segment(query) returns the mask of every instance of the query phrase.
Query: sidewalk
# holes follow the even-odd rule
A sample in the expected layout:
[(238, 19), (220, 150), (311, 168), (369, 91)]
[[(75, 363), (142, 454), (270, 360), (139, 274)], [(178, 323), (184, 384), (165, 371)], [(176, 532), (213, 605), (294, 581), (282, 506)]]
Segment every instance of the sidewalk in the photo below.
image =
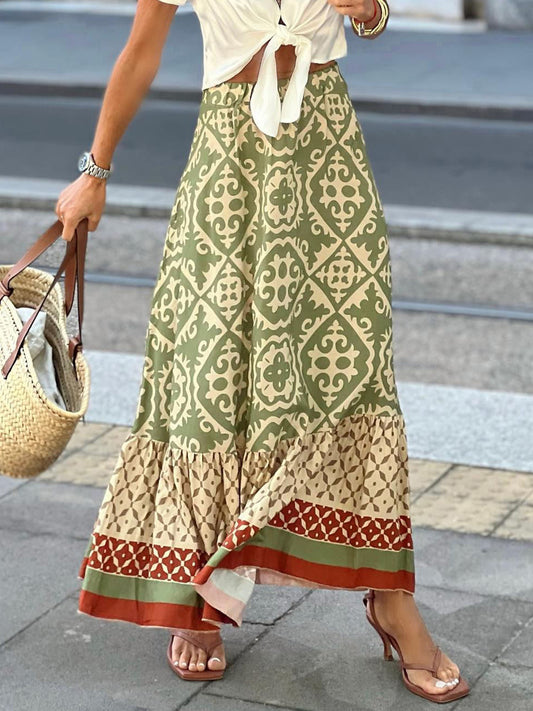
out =
[[(358, 110), (429, 113), (529, 120), (533, 117), (533, 44), (529, 32), (481, 32), (477, 29), (470, 33), (405, 31), (388, 31), (376, 42), (364, 42), (347, 30), (348, 55), (338, 60)], [(24, 12), (3, 9), (0, 2), (0, 91), (7, 93), (47, 94), (73, 96), (101, 96), (113, 65), (128, 36), (132, 18), (124, 14), (85, 14), (77, 12), (47, 12), (43, 3), (43, 11)], [(152, 86), (151, 96), (175, 100), (199, 100), (202, 75), (202, 39), (196, 15), (179, 9), (173, 21), (159, 72)]]
[[(78, 568), (106, 485), (128, 427), (90, 421), (80, 424), (61, 459), (35, 481), (0, 479), (0, 526), (3, 540), (0, 591), (4, 611), (0, 619), (1, 711), (25, 711), (29, 708), (59, 711), (295, 711), (380, 711), (394, 707), (399, 711), (414, 711), (428, 707), (426, 702), (411, 695), (401, 684), (398, 665), (383, 662), (381, 643), (364, 618), (361, 592), (307, 590), (303, 588), (256, 586), (242, 627), (224, 630), (229, 666), (223, 681), (192, 684), (177, 679), (167, 667), (164, 654), (167, 635), (164, 630), (137, 628), (126, 623), (100, 620), (77, 614)], [(459, 663), (472, 688), (471, 696), (446, 706), (450, 709), (485, 711), (525, 711), (529, 709), (533, 683), (532, 645), (533, 641), (533, 473), (475, 467), (411, 457), (411, 494), (417, 581), (417, 601), (436, 641)]]

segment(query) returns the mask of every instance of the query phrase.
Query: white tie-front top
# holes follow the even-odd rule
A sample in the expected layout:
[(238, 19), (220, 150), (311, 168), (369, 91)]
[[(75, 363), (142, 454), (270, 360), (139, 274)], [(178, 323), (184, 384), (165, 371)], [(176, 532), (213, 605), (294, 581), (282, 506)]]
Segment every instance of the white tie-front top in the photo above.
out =
[[(243, 0), (159, 0), (168, 4), (183, 5), (188, 1), (193, 7), (199, 19), (204, 45), (204, 65), (202, 89), (214, 86), (230, 78), (242, 69), (266, 42), (256, 82), (250, 97), (250, 110), (256, 125), (267, 135), (276, 136), (280, 122), (296, 121), (300, 115), (302, 100), (311, 62), (323, 63), (344, 56), (347, 52), (343, 15), (339, 13), (325, 0), (279, 0)], [(282, 44), (295, 45), (296, 61), (283, 101), (279, 98), (275, 53)]]

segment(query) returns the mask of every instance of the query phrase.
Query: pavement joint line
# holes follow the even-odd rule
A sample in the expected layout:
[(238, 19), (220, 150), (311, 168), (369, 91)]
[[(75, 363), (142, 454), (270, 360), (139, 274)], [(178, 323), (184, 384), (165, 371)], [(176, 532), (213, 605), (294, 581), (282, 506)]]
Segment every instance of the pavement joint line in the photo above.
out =
[(30, 483), (31, 483), (32, 479), (27, 479), (27, 480), (15, 478), (11, 478), (15, 481), (20, 481), (20, 484), (12, 489), (8, 491), (7, 491), (0, 495), (0, 501), (11, 494), (15, 491)]
[(518, 508), (524, 504), (526, 500), (530, 497), (532, 492), (526, 492), (523, 496), (510, 510), (506, 512), (502, 518), (493, 528), (487, 535), (489, 536), (498, 538), (496, 531), (507, 521)]
[(5, 640), (0, 644), (0, 649), (2, 649), (14, 640), (21, 634), (57, 608), (70, 598), (75, 591), (74, 590), (57, 602), (48, 608), (30, 622), (21, 628), (16, 631), (13, 635)]
[(290, 614), (302, 604), (312, 593), (314, 589), (310, 589), (309, 591), (303, 594), (300, 598), (295, 601), (282, 613), (274, 619), (273, 625), (277, 624), (277, 623)]
[[(304, 593), (300, 598), (292, 603), (286, 611), (277, 617), (271, 625), (264, 625), (263, 631), (253, 638), (250, 643), (246, 645), (234, 659), (232, 665), (234, 664), (242, 657), (246, 654), (268, 634), (271, 630), (275, 628), (275, 624), (291, 613), (312, 595), (315, 589), (311, 589)], [(213, 682), (208, 681), (205, 688), (207, 689), (204, 693), (220, 698), (236, 698), (208, 692), (208, 690)], [(279, 706), (279, 708), (288, 709), (291, 711), (306, 711), (295, 707)], [(190, 697), (189, 700), (195, 697), (203, 689), (200, 689), (197, 693)], [(178, 707), (178, 711), (186, 707), (183, 704)], [(244, 699), (237, 699), (244, 701)]]
[(431, 483), (424, 489), (413, 497), (413, 505), (419, 499), (430, 491), (445, 478), (446, 478), (453, 469), (458, 466), (458, 464), (451, 462), (444, 472), (436, 478), (436, 480)]
[(118, 426), (108, 423), (103, 423), (108, 426), (106, 430), (96, 435), (91, 439), (87, 441), (80, 444), (74, 448), (70, 449), (65, 449), (61, 454), (62, 459), (67, 459), (74, 455), (81, 453), (85, 448), (93, 444), (99, 439), (115, 429)]
[[(518, 625), (517, 629), (510, 639), (503, 647), (494, 659), (494, 663), (501, 664), (498, 660), (516, 640), (525, 630), (533, 624), (533, 612), (529, 619), (522, 625)], [(520, 666), (526, 666), (525, 664)], [(514, 668), (515, 664), (512, 665)]]
[[(55, 484), (63, 484), (68, 486), (83, 487), (90, 489), (97, 490), (104, 490), (107, 488), (107, 484), (97, 484), (91, 483), (70, 481), (70, 482), (65, 481), (61, 481), (54, 479), (49, 478), (40, 480), (43, 485), (47, 486)], [(1, 523), (0, 526), (1, 529)]]
[[(263, 631), (253, 638), (249, 644), (245, 646), (241, 652), (236, 656), (232, 664), (239, 660), (243, 656), (247, 653), (267, 635), (275, 626), (278, 622), (298, 608), (305, 601), (311, 596), (315, 589), (310, 589), (309, 591), (304, 593), (301, 597), (293, 602), (284, 613), (275, 618), (274, 623), (268, 626), (264, 625)], [(208, 682), (208, 687), (210, 686), (212, 682)]]

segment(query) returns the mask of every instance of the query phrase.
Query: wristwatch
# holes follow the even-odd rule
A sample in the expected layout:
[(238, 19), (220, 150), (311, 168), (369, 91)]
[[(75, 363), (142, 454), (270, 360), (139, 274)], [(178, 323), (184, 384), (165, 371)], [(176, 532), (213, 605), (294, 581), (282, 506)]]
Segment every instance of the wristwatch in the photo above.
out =
[(104, 168), (99, 166), (95, 163), (93, 153), (86, 151), (81, 154), (78, 161), (78, 168), (80, 172), (84, 172), (101, 179), (106, 179), (110, 176), (113, 166), (112, 162), (109, 169)]
[(388, 23), (390, 12), (387, 0), (375, 0), (375, 5), (381, 9), (381, 15), (380, 20), (374, 28), (366, 29), (364, 22), (360, 22), (356, 18), (352, 17), (350, 19), (351, 24), (354, 31), (359, 37), (366, 38), (372, 38), (377, 36), (384, 31)]

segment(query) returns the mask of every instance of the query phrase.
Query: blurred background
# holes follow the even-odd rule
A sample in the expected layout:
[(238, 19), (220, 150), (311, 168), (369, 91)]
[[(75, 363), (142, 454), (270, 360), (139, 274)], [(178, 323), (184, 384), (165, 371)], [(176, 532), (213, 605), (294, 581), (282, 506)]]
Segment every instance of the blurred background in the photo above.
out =
[[(420, 564), (421, 595), (430, 625), (462, 655), (478, 693), (452, 708), (529, 710), (533, 682), (533, 274), (533, 0), (390, 0), (391, 18), (386, 34), (371, 43), (355, 36), (347, 24), (348, 55), (338, 60), (361, 124), (389, 226), (393, 284), (394, 364), (406, 421), (412, 465), (412, 497)], [(369, 700), (356, 702), (341, 676), (335, 691), (319, 684), (307, 699), (301, 688), (281, 679), (280, 686), (221, 687), (221, 697), (202, 694), (200, 703), (165, 677), (168, 688), (146, 689), (141, 682), (117, 690), (122, 640), (131, 640), (133, 632), (110, 632), (104, 623), (75, 620), (75, 567), (135, 407), (152, 291), (163, 248), (168, 218), (195, 127), (202, 82), (202, 38), (195, 13), (187, 4), (176, 12), (157, 78), (115, 153), (104, 215), (89, 243), (84, 345), (94, 375), (88, 417), (62, 459), (35, 483), (0, 481), (1, 590), (6, 614), (0, 624), (0, 650), (10, 683), (8, 696), (0, 697), (0, 710), (26, 709), (44, 693), (44, 708), (170, 709), (252, 711), (268, 702), (278, 709), (414, 708), (417, 702), (392, 683), (382, 707)], [(136, 5), (133, 0), (91, 1), (0, 0), (0, 263), (11, 264), (56, 219), (53, 210), (60, 191), (78, 176), (77, 159), (90, 146), (103, 92), (115, 60), (127, 39)], [(49, 653), (90, 672), (96, 696), (71, 673), (63, 686), (47, 681), (45, 664), (36, 659), (37, 688), (23, 679), (18, 665), (30, 648), (28, 628), (44, 636)], [(290, 614), (301, 593), (264, 592), (247, 619), (248, 644)], [(97, 629), (102, 650), (115, 649), (118, 659), (103, 673), (89, 642)], [(13, 585), (22, 567), (42, 593), (22, 599)], [(60, 261), (62, 240), (36, 265), (47, 270)], [(50, 541), (50, 565), (30, 544), (33, 535)], [(230, 638), (230, 656), (239, 657), (245, 647)], [(76, 641), (75, 660), (59, 644)], [(152, 674), (138, 655), (138, 675)], [(162, 672), (152, 660), (154, 680)], [(56, 569), (59, 550), (65, 561)], [(332, 639), (330, 652), (341, 654)]]

